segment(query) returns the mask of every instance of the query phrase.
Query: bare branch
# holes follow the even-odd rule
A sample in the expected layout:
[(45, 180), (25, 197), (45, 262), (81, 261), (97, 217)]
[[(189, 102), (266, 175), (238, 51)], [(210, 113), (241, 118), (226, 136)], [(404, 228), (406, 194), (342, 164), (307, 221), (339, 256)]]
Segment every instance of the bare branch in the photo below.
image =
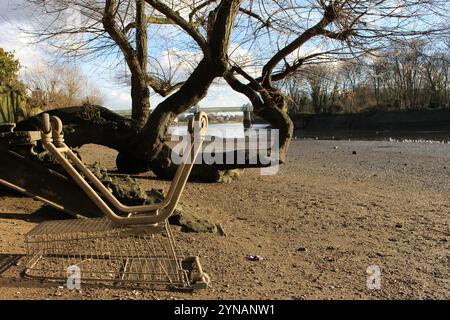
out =
[(208, 55), (208, 53), (206, 41), (199, 31), (196, 28), (193, 24), (187, 21), (177, 12), (173, 10), (168, 6), (160, 1), (156, 0), (146, 0), (147, 3), (157, 10), (163, 14), (169, 19), (173, 21), (188, 34), (193, 38), (202, 50), (205, 55)]

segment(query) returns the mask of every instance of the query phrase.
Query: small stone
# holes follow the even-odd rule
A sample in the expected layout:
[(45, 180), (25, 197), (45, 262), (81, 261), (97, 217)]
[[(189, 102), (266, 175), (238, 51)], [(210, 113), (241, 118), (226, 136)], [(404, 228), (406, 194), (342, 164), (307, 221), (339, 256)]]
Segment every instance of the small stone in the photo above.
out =
[(250, 255), (246, 257), (248, 259), (246, 260), (253, 261), (259, 261), (263, 260), (263, 257), (262, 257), (258, 255)]
[(227, 236), (227, 235), (222, 225), (222, 223), (221, 225), (220, 223), (216, 225), (218, 232), (219, 235), (223, 236)]
[(352, 151), (352, 154), (355, 155), (358, 153), (356, 151)]

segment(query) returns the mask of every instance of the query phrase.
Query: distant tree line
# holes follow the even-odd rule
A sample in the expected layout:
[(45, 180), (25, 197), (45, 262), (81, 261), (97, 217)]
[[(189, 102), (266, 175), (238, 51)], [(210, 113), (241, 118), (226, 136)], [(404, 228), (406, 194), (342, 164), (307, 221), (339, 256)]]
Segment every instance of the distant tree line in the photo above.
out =
[(100, 90), (90, 82), (80, 69), (70, 65), (45, 63), (23, 70), (20, 75), (21, 67), (19, 60), (15, 57), (13, 52), (8, 52), (0, 47), (0, 122), (15, 122), (25, 119), (43, 111), (59, 108), (83, 105), (99, 105), (103, 103), (103, 99)]
[(71, 65), (63, 64), (45, 64), (28, 70), (23, 73), (23, 79), (29, 91), (29, 105), (32, 107), (39, 107), (45, 110), (75, 106), (86, 105), (103, 105), (103, 100), (102, 93), (83, 73), (79, 68)]
[(450, 108), (450, 56), (449, 51), (436, 49), (419, 42), (408, 42), (410, 43), (395, 44), (373, 56), (363, 56), (356, 60), (343, 61), (332, 63), (309, 65), (300, 70), (279, 85), (287, 94), (290, 98), (289, 106), (291, 113), (356, 113), (371, 110), (412, 110)]

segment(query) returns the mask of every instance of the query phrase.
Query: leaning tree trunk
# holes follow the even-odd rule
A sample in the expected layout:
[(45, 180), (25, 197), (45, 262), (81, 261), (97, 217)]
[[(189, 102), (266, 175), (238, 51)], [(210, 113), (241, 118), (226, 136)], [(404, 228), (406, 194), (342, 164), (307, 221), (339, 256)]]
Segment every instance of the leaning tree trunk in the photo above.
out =
[(281, 92), (271, 87), (265, 88), (255, 81), (245, 84), (238, 79), (232, 72), (227, 72), (224, 77), (227, 82), (234, 90), (243, 94), (251, 101), (255, 114), (267, 121), (271, 124), (272, 129), (279, 129), (279, 159), (281, 163), (285, 161), (290, 143), (293, 136), (294, 129), (294, 125), (288, 113), (288, 106), (287, 97)]
[[(138, 143), (134, 143), (132, 149), (128, 152), (121, 152), (118, 157), (116, 163), (119, 170), (125, 172), (136, 173), (146, 171), (150, 169), (160, 177), (165, 178), (173, 177), (176, 167), (171, 158), (171, 154), (172, 150), (167, 146), (168, 129), (177, 115), (187, 110), (201, 100), (207, 93), (209, 87), (218, 73), (217, 69), (212, 67), (210, 62), (205, 59), (202, 60), (186, 82), (177, 92), (166, 99), (157, 106), (150, 116), (146, 124), (142, 129)], [(211, 166), (205, 164), (200, 168), (194, 167), (192, 175), (197, 176), (201, 176), (207, 180), (216, 180), (220, 178), (220, 173)], [(142, 166), (142, 159), (146, 159), (145, 166)]]
[[(206, 94), (210, 86), (215, 78), (223, 75), (228, 69), (227, 55), (231, 33), (241, 0), (223, 0), (220, 5), (208, 16), (207, 39), (199, 42), (204, 52), (204, 57), (178, 91), (167, 98), (157, 106), (142, 128), (142, 123), (146, 112), (145, 103), (147, 97), (146, 76), (146, 65), (144, 61), (146, 57), (146, 44), (145, 29), (140, 28), (141, 34), (137, 36), (137, 52), (133, 49), (114, 20), (114, 1), (108, 1), (103, 20), (104, 27), (116, 42), (124, 54), (133, 76), (133, 93), (143, 99), (144, 103), (138, 99), (135, 103), (138, 107), (132, 120), (127, 120), (102, 107), (94, 106), (56, 110), (50, 111), (51, 114), (59, 116), (65, 125), (65, 135), (69, 146), (80, 146), (87, 143), (94, 143), (107, 146), (116, 149), (119, 153), (116, 162), (119, 170), (131, 173), (152, 170), (160, 177), (167, 178), (173, 177), (176, 167), (171, 158), (172, 151), (166, 143), (168, 128), (176, 116), (186, 111), (201, 100)], [(194, 166), (191, 178), (207, 181), (218, 181), (221, 177), (219, 170), (215, 165), (201, 164)], [(35, 118), (24, 122), (19, 125), (20, 129), (35, 130), (40, 128), (39, 119)], [(145, 22), (144, 6), (141, 6), (142, 11), (137, 14), (137, 24)], [(144, 0), (136, 0), (137, 5), (142, 4)], [(158, 10), (165, 11), (165, 7), (161, 5)], [(196, 32), (186, 27), (191, 34)], [(173, 19), (177, 20), (177, 15), (173, 15)], [(202, 37), (196, 33), (195, 38)]]
[(279, 134), (279, 159), (282, 164), (285, 161), (289, 147), (294, 131), (294, 125), (288, 113), (288, 106), (286, 97), (282, 93), (278, 92), (275, 94), (270, 96), (270, 100), (258, 106), (254, 109), (254, 113), (270, 123), (272, 129), (277, 129)]
[[(138, 172), (147, 169), (141, 166), (141, 160), (160, 176), (167, 177), (172, 177), (176, 167), (171, 160), (171, 151), (166, 142), (168, 128), (176, 116), (186, 111), (201, 100), (204, 96), (215, 78), (223, 75), (227, 70), (228, 66), (227, 55), (231, 33), (241, 0), (224, 1), (208, 16), (207, 39), (203, 38), (198, 32), (180, 22), (183, 29), (192, 35), (202, 49), (204, 54), (203, 58), (179, 90), (167, 98), (157, 106), (143, 127), (137, 143), (133, 143), (131, 150), (120, 152), (116, 162), (119, 170), (134, 171)], [(206, 174), (209, 179), (220, 177), (218, 170), (212, 167), (203, 165), (203, 171), (194, 169), (193, 176), (198, 170), (198, 174)], [(179, 16), (160, 3), (152, 2), (153, 7), (177, 21)], [(106, 25), (120, 42), (121, 38), (116, 26), (111, 27), (109, 21), (105, 20)], [(137, 70), (147, 70), (141, 67), (135, 68), (131, 60), (129, 65)], [(136, 0), (138, 4), (143, 0)], [(143, 15), (143, 11), (138, 17)]]

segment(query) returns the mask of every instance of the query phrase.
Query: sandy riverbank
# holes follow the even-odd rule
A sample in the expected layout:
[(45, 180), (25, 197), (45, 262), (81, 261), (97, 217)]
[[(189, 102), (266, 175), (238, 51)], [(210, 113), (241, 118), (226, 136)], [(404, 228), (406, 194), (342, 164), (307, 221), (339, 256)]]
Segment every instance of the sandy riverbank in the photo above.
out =
[[(450, 298), (450, 252), (449, 243), (450, 191), (450, 145), (442, 144), (382, 142), (293, 140), (288, 161), (276, 176), (261, 176), (258, 169), (247, 170), (240, 180), (225, 184), (189, 184), (182, 199), (182, 204), (195, 209), (198, 214), (223, 225), (228, 236), (175, 232), (178, 243), (186, 254), (200, 255), (205, 269), (212, 277), (212, 288), (192, 294), (168, 292), (130, 291), (115, 289), (84, 289), (80, 292), (69, 292), (52, 284), (43, 284), (20, 279), (20, 266), (13, 266), (0, 275), (0, 299), (166, 299), (170, 298), (183, 299), (282, 299), (441, 298)], [(0, 253), (5, 254), (21, 254), (25, 252), (23, 235), (43, 219), (54, 218), (60, 214), (35, 201), (8, 193), (0, 192)], [(80, 149), (87, 162), (101, 161), (106, 167), (114, 168), (114, 151), (90, 145)], [(366, 286), (366, 268), (372, 264), (380, 265), (382, 273), (382, 290), (368, 290)], [(152, 179), (148, 174), (137, 177), (144, 188), (161, 187), (167, 188), (168, 183)], [(264, 257), (264, 261), (250, 262), (244, 257), (255, 254)]]

